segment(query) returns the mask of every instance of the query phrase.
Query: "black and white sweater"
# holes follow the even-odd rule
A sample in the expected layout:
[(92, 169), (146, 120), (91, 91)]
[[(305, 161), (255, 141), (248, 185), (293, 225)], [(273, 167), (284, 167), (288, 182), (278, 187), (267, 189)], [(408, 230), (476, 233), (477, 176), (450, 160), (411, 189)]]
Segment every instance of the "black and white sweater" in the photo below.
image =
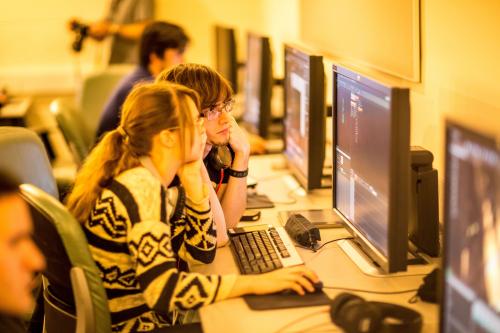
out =
[(209, 263), (214, 259), (216, 248), (216, 233), (210, 209), (208, 195), (200, 202), (194, 202), (186, 197), (184, 208), (180, 213), (172, 216), (175, 206), (184, 191), (179, 187), (171, 188), (166, 191), (159, 181), (145, 167), (138, 167), (126, 171), (115, 178), (99, 197), (85, 227), (85, 232), (89, 242), (91, 251), (99, 269), (107, 293), (113, 328), (117, 332), (141, 332), (172, 324), (178, 312), (194, 309), (227, 297), (234, 284), (235, 276), (206, 275), (182, 272), (177, 269), (178, 257), (189, 263)]

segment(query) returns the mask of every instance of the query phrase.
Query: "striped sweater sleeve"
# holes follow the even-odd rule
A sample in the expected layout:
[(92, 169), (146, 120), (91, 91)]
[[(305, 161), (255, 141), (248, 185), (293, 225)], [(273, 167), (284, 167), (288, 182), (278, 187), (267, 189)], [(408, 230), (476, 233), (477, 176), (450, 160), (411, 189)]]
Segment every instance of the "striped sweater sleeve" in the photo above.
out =
[[(160, 221), (142, 221), (135, 224), (128, 236), (128, 246), (135, 264), (136, 277), (148, 306), (157, 312), (165, 314), (174, 310), (185, 311), (191, 309), (196, 309), (202, 306), (227, 297), (234, 284), (236, 276), (205, 275), (194, 273), (179, 272), (176, 266), (176, 258), (172, 248), (170, 230), (167, 224)], [(204, 210), (198, 205), (186, 200), (186, 207), (187, 211), (186, 229), (202, 217), (207, 219), (206, 224), (212, 225), (209, 208)], [(198, 256), (197, 252), (187, 243), (184, 248), (189, 257)], [(198, 239), (198, 242), (204, 238), (191, 235), (191, 238)], [(199, 227), (195, 233), (202, 233), (203, 228)], [(197, 250), (200, 246), (194, 246)]]
[(209, 190), (206, 184), (203, 184), (206, 195), (202, 200), (196, 202), (188, 197), (185, 199), (184, 214), (180, 217), (171, 219), (173, 234), (172, 239), (175, 244), (174, 248), (182, 259), (189, 263), (199, 263), (206, 264), (210, 263), (214, 260), (216, 251), (216, 228), (211, 213), (208, 194)]

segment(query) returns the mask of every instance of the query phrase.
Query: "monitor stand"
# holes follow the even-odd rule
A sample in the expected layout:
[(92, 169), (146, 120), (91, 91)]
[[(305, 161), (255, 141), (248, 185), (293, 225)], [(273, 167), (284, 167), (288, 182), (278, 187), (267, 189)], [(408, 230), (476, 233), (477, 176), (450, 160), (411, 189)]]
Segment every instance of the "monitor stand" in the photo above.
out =
[(407, 271), (392, 273), (386, 273), (368, 257), (356, 243), (352, 240), (342, 240), (338, 242), (339, 246), (358, 267), (364, 274), (375, 277), (393, 277), (402, 276), (425, 275), (429, 274), (433, 269), (437, 267), (437, 263), (429, 263), (418, 260), (418, 264), (412, 264), (415, 257), (409, 258), (409, 262), (407, 267)]

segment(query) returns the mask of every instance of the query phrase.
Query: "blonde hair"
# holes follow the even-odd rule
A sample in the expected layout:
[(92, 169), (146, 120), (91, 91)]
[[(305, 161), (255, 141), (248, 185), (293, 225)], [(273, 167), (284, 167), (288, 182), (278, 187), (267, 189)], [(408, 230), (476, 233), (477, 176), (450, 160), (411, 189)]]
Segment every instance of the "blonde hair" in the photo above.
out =
[(190, 138), (193, 143), (195, 121), (189, 107), (189, 99), (191, 99), (199, 110), (199, 99), (196, 92), (183, 86), (170, 83), (150, 83), (136, 85), (127, 97), (123, 105), (121, 121), (118, 128), (107, 133), (89, 155), (78, 174), (73, 189), (67, 200), (67, 207), (80, 223), (84, 223), (88, 217), (103, 189), (110, 184), (111, 180), (124, 171), (139, 165), (138, 157), (150, 155), (152, 147), (152, 140), (154, 136), (163, 130), (174, 127), (179, 127), (181, 151), (184, 155), (185, 139)]
[(170, 82), (184, 85), (185, 86), (196, 91), (200, 95), (201, 110), (212, 106), (219, 102), (229, 100), (233, 94), (231, 86), (227, 80), (220, 74), (216, 71), (209, 67), (204, 65), (188, 63), (189, 64), (180, 64), (168, 70), (165, 70), (158, 75), (156, 82)]

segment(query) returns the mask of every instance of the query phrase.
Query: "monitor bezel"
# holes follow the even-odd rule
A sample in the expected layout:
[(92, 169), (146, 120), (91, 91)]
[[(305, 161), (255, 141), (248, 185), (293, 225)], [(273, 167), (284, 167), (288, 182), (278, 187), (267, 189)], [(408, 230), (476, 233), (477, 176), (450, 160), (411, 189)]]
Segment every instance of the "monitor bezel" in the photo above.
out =
[(287, 93), (286, 89), (288, 78), (286, 65), (287, 53), (289, 52), (302, 58), (309, 61), (309, 125), (307, 129), (309, 135), (308, 139), (307, 174), (304, 174), (300, 167), (292, 163), (287, 155), (286, 144), (286, 119), (284, 122), (284, 136), (285, 148), (283, 153), (287, 159), (289, 168), (300, 184), (306, 191), (310, 191), (314, 189), (321, 188), (322, 173), (325, 155), (326, 135), (326, 106), (325, 75), (323, 61), (323, 57), (316, 53), (295, 45), (288, 43), (284, 45), (284, 103), (283, 103), (285, 115), (287, 118)]
[(448, 253), (449, 238), (448, 235), (450, 231), (449, 214), (450, 203), (449, 202), (450, 196), (449, 192), (450, 180), (449, 176), (450, 164), (449, 147), (451, 131), (456, 129), (470, 137), (474, 137), (475, 142), (481, 142), (482, 145), (491, 145), (494, 149), (498, 149), (495, 138), (480, 133), (470, 128), (464, 126), (450, 119), (445, 119), (445, 142), (444, 146), (445, 160), (444, 159), (445, 167), (444, 197), (443, 208), (444, 206), (443, 218), (443, 245), (442, 258), (443, 256), (441, 275), (439, 278), (441, 282), (442, 290), (439, 296), (440, 300), (439, 322), (440, 332), (444, 332), (445, 326), (446, 310), (446, 294), (447, 290), (446, 283), (446, 271), (449, 258)]
[[(216, 62), (216, 67), (217, 71), (227, 79), (231, 84), (234, 93), (236, 94), (238, 91), (238, 66), (236, 44), (235, 29), (230, 27), (220, 26), (222, 25), (215, 25), (215, 41), (216, 49), (215, 47), (216, 54), (215, 58)], [(224, 76), (220, 68), (220, 62), (221, 58), (220, 51), (220, 45), (222, 41), (218, 38), (222, 35), (226, 35), (229, 41), (228, 47), (230, 51), (229, 57), (230, 61), (230, 70), (229, 77)]]
[[(267, 138), (269, 134), (269, 129), (271, 122), (272, 115), (271, 114), (271, 104), (273, 83), (274, 83), (273, 79), (272, 54), (269, 37), (252, 32), (247, 32), (247, 65), (249, 56), (250, 49), (249, 45), (251, 39), (259, 39), (261, 46), (261, 52), (260, 56), (261, 60), (260, 76), (259, 91), (260, 107), (259, 111), (258, 124), (249, 123), (251, 131), (259, 135), (264, 138)], [(245, 84), (248, 85), (248, 75), (246, 75)], [(245, 120), (245, 116), (243, 114), (243, 120)], [(248, 65), (246, 67), (248, 71)], [(246, 93), (246, 87), (245, 89), (245, 95)]]
[[(333, 106), (332, 127), (332, 154), (334, 166), (332, 172), (333, 182), (332, 193), (333, 209), (344, 221), (347, 229), (361, 247), (380, 268), (386, 273), (391, 273), (399, 271), (405, 271), (407, 267), (408, 235), (408, 228), (410, 197), (410, 119), (409, 88), (394, 86), (377, 80), (335, 63), (332, 67), (333, 79), (333, 91), (332, 102)], [(336, 101), (337, 95), (337, 75), (341, 75), (372, 88), (391, 95), (391, 129), (392, 137), (390, 151), (388, 229), (388, 241), (387, 256), (382, 253), (336, 208), (336, 160), (337, 156), (336, 149), (337, 135), (336, 131), (337, 111)]]

